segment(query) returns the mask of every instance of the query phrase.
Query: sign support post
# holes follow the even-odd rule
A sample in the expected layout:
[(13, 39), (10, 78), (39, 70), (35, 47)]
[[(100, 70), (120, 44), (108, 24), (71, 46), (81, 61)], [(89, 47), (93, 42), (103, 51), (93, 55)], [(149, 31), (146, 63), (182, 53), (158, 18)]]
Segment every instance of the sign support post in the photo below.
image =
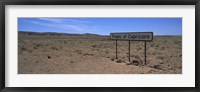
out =
[(129, 49), (128, 47), (129, 53), (128, 53), (129, 55), (129, 63), (131, 63), (130, 60), (130, 56), (131, 58), (130, 53), (130, 41), (144, 41), (144, 61), (145, 65), (147, 64), (146, 59), (146, 42), (148, 41), (152, 41), (153, 39), (153, 32), (125, 32), (121, 33), (110, 33), (110, 39), (112, 40), (116, 40), (116, 59), (118, 59), (117, 54), (117, 42), (118, 40), (125, 41), (129, 41)]
[(129, 64), (130, 62), (130, 39), (129, 41)]
[(118, 59), (117, 54), (117, 39), (116, 42), (116, 59)]
[(145, 53), (144, 52), (145, 56), (144, 54), (145, 58), (145, 66), (146, 64), (146, 41), (143, 42), (145, 42), (145, 46), (143, 47), (145, 47), (144, 51)]

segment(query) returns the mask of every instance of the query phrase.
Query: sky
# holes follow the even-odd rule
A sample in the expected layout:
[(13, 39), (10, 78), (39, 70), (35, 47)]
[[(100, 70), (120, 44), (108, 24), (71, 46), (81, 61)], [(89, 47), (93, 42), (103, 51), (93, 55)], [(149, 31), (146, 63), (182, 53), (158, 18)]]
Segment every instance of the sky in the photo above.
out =
[(52, 32), (63, 33), (82, 34), (87, 33), (103, 35), (109, 35), (110, 33), (119, 32), (153, 32), (155, 36), (156, 35), (182, 35), (182, 18), (18, 18), (18, 31), (38, 32)]

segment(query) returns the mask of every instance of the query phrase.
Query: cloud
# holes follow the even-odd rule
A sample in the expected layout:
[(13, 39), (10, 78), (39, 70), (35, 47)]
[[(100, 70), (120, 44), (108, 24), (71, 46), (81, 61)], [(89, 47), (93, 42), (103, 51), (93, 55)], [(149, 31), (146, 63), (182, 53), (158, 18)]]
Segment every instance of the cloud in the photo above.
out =
[[(44, 26), (55, 28), (60, 28), (73, 31), (78, 32), (84, 33), (94, 31), (96, 30), (96, 28), (91, 26), (86, 25), (82, 23), (79, 23), (84, 21), (74, 20), (63, 19), (59, 18), (61, 19), (57, 18), (39, 18), (39, 20), (26, 20), (24, 19), (25, 22), (27, 22), (39, 25)], [(76, 24), (73, 24), (75, 23), (66, 22), (67, 21), (80, 22)], [(49, 21), (50, 22), (38, 21), (41, 20)]]
[(88, 21), (83, 21), (71, 19), (67, 19), (67, 21), (75, 22), (82, 23), (91, 23)]
[(38, 19), (52, 22), (57, 23), (67, 23), (65, 22), (69, 23), (67, 22), (80, 23), (91, 23), (89, 21), (85, 21), (79, 20), (71, 19), (57, 18), (38, 18)]
[(39, 18), (37, 19), (48, 21), (57, 23), (61, 23), (65, 21), (63, 19), (53, 18)]

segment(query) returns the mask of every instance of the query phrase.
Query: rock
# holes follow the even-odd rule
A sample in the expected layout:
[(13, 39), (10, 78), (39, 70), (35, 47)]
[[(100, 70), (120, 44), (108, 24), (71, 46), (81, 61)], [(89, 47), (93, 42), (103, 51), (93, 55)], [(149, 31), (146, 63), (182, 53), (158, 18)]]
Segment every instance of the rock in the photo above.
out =
[(48, 56), (48, 59), (51, 59), (51, 56)]
[(132, 60), (129, 65), (133, 65), (137, 66), (141, 63), (137, 60)]
[(122, 63), (122, 60), (120, 59), (115, 62), (117, 63)]
[(97, 45), (92, 45), (93, 48), (97, 47)]
[(83, 54), (86, 55), (93, 56), (94, 54), (87, 53)]
[(26, 48), (25, 47), (21, 47), (21, 50), (26, 50)]
[(180, 53), (179, 58), (182, 57), (182, 53), (181, 55)]
[(114, 61), (114, 58), (111, 58), (111, 61)]
[(154, 65), (153, 67), (157, 69), (158, 67), (159, 69), (159, 65)]
[(56, 50), (60, 50), (56, 47), (51, 47), (51, 49)]
[(82, 54), (82, 50), (77, 50), (75, 51), (79, 54)]
[(159, 65), (154, 65), (150, 67), (157, 69), (161, 66)]

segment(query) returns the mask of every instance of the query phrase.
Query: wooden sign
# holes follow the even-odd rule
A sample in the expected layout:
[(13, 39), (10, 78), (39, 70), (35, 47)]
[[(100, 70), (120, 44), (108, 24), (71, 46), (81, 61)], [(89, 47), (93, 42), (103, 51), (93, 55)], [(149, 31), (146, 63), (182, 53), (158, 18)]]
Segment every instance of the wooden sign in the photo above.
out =
[(125, 33), (110, 33), (110, 38), (113, 40), (124, 40), (139, 41), (149, 41), (153, 40), (153, 32), (127, 32)]
[(117, 41), (116, 42), (116, 59), (118, 59), (117, 54), (118, 50), (117, 49), (117, 42), (118, 40), (122, 40), (129, 41), (129, 63), (130, 61), (130, 41), (144, 41), (144, 53), (145, 59), (144, 58), (145, 64), (146, 66), (146, 42), (148, 41), (152, 41), (153, 39), (153, 32), (126, 32), (124, 33), (110, 33), (110, 39)]

